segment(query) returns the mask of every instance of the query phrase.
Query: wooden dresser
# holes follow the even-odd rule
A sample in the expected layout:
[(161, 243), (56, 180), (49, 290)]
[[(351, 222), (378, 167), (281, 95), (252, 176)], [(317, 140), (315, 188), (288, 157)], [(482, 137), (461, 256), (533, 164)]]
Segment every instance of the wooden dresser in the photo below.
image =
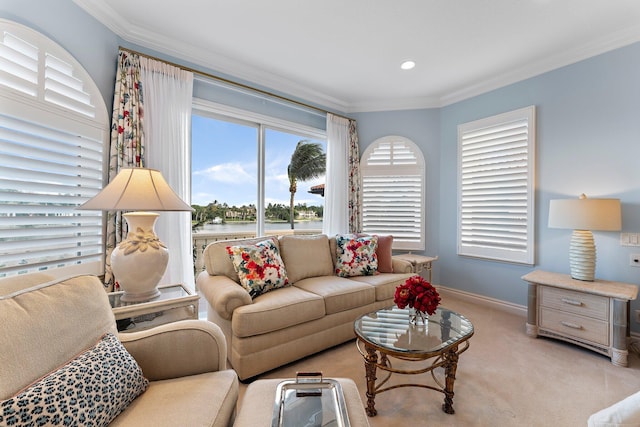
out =
[(638, 292), (638, 286), (632, 284), (600, 280), (595, 280), (591, 282), (572, 279), (569, 275), (537, 270), (521, 277), (529, 283), (528, 302), (527, 334), (532, 337), (545, 336), (559, 339), (579, 345), (610, 357), (613, 364), (619, 366), (627, 366), (628, 362), (627, 338), (629, 334), (629, 309), (630, 301), (636, 299)]

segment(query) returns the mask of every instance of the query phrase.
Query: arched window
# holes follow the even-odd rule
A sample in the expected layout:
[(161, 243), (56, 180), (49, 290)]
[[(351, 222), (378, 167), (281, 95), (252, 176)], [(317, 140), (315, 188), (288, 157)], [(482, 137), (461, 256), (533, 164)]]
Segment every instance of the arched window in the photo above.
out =
[(394, 249), (415, 250), (425, 250), (424, 221), (424, 199), (425, 179), (424, 158), (419, 148), (409, 139), (399, 136), (387, 136), (374, 141), (364, 152), (361, 159), (361, 171), (363, 183), (363, 231), (372, 234), (390, 234), (394, 236)]
[(75, 210), (77, 206), (98, 192), (103, 184), (103, 150), (109, 134), (109, 119), (105, 103), (97, 87), (86, 71), (66, 50), (43, 35), (25, 26), (6, 20), (0, 21), (0, 277), (45, 270), (54, 274), (86, 273), (101, 274), (103, 270), (102, 215)]

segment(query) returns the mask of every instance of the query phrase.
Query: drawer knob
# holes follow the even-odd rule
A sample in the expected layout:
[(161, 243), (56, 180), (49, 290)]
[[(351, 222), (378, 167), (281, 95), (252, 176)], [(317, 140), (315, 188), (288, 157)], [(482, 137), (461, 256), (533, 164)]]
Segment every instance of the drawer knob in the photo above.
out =
[(563, 302), (570, 305), (577, 306), (582, 306), (583, 304), (582, 302), (575, 300), (567, 298), (562, 298), (562, 302)]
[(564, 326), (574, 329), (579, 329), (577, 330), (583, 329), (582, 326), (574, 323), (565, 321), (561, 321), (560, 323)]

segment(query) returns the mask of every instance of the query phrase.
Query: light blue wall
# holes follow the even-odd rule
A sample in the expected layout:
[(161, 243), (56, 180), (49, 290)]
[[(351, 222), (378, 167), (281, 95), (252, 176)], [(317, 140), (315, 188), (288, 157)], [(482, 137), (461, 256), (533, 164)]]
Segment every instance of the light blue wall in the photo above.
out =
[[(635, 44), (545, 74), (444, 108), (441, 112), (441, 176), (439, 264), (441, 284), (519, 304), (526, 305), (526, 287), (520, 277), (535, 268), (568, 273), (568, 250), (571, 231), (547, 228), (549, 199), (576, 197), (583, 192), (592, 197), (620, 197), (623, 208), (623, 231), (640, 233), (640, 44)], [(536, 202), (536, 266), (522, 266), (465, 258), (456, 255), (456, 197), (457, 126), (462, 123), (523, 107), (535, 104), (537, 113)], [(597, 277), (608, 280), (640, 283), (640, 269), (629, 266), (629, 254), (634, 251), (640, 253), (640, 248), (620, 247), (618, 232), (594, 232), (597, 250)], [(633, 307), (640, 307), (636, 301)]]
[[(576, 197), (583, 192), (592, 197), (620, 197), (623, 208), (623, 232), (640, 232), (640, 44), (635, 44), (436, 110), (419, 110), (355, 114), (362, 150), (376, 138), (396, 134), (408, 137), (421, 147), (427, 161), (427, 199), (430, 205), (427, 209), (427, 255), (438, 255), (439, 259), (434, 265), (434, 283), (524, 306), (527, 302), (527, 287), (520, 277), (534, 269), (568, 273), (568, 251), (571, 231), (547, 228), (549, 199)], [(537, 134), (535, 212), (536, 265), (528, 266), (461, 257), (456, 254), (457, 125), (535, 104), (537, 113)], [(640, 284), (640, 268), (629, 267), (629, 254), (640, 253), (640, 248), (620, 247), (618, 232), (594, 232), (597, 249), (597, 277), (608, 280)], [(634, 301), (631, 309), (640, 309), (640, 301)], [(640, 325), (632, 323), (633, 330), (640, 330)]]
[[(623, 231), (640, 233), (640, 44), (635, 44), (440, 109), (361, 113), (351, 115), (358, 121), (361, 152), (377, 138), (388, 135), (401, 135), (414, 141), (423, 151), (427, 168), (426, 254), (440, 256), (435, 265), (434, 283), (521, 305), (526, 305), (526, 285), (519, 277), (535, 268), (567, 273), (570, 230), (550, 229), (546, 226), (549, 200), (553, 198), (574, 197), (583, 192), (592, 197), (619, 197), (623, 204)], [(530, 105), (537, 106), (536, 266), (526, 266), (464, 258), (456, 255), (456, 202), (457, 128), (459, 124)], [(111, 108), (117, 49), (123, 41), (69, 0), (0, 0), (0, 17), (17, 21), (43, 33), (70, 51), (94, 78), (104, 96), (107, 107)], [(595, 232), (598, 251), (597, 277), (640, 284), (640, 269), (628, 266), (629, 253), (640, 253), (640, 248), (620, 247), (618, 232)], [(640, 301), (632, 303), (632, 309), (640, 309)], [(632, 323), (634, 330), (640, 330), (640, 325)]]

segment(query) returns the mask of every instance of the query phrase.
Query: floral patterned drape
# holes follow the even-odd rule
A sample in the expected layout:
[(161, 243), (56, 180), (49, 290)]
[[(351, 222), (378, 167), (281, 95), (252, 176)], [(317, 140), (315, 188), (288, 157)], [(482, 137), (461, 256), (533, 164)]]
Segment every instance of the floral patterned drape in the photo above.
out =
[(358, 137), (356, 129), (356, 121), (349, 119), (349, 129), (348, 165), (349, 183), (348, 201), (349, 233), (358, 233), (362, 232), (362, 205), (361, 194), (362, 182), (360, 170), (360, 160), (358, 142)]
[[(119, 52), (114, 95), (109, 166), (109, 181), (111, 181), (123, 167), (144, 167), (143, 98), (143, 93), (140, 76), (140, 59), (138, 55), (120, 50)], [(113, 250), (127, 235), (127, 226), (120, 212), (107, 212), (107, 218), (105, 276), (104, 284), (107, 291), (117, 290), (110, 264), (110, 257)]]

